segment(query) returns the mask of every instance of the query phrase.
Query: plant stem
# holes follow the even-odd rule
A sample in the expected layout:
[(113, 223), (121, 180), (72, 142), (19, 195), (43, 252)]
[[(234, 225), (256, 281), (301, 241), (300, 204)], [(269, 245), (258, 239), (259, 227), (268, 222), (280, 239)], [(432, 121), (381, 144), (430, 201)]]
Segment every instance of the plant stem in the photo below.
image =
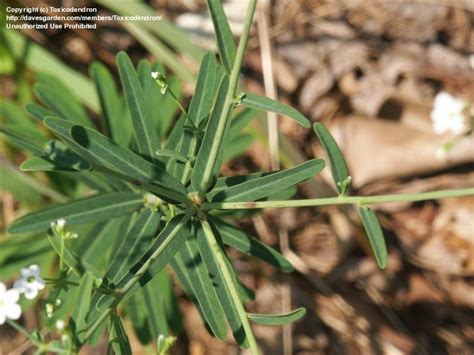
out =
[(299, 207), (320, 206), (329, 205), (352, 204), (362, 205), (380, 203), (404, 202), (408, 201), (412, 202), (454, 197), (469, 196), (474, 195), (474, 188), (466, 188), (464, 189), (455, 189), (430, 192), (406, 194), (377, 195), (375, 196), (345, 196), (315, 199), (291, 200), (248, 202), (227, 202), (205, 203), (202, 207), (203, 210), (225, 209), (240, 209), (263, 208), (278, 208)]
[(247, 313), (240, 299), (238, 291), (235, 285), (234, 280), (229, 270), (223, 253), (215, 237), (211, 227), (206, 219), (204, 217), (201, 222), (203, 228), (207, 239), (212, 248), (212, 251), (215, 256), (221, 274), (229, 290), (232, 299), (236, 307), (246, 335), (249, 342), (250, 349), (254, 355), (260, 354), (259, 353), (258, 347), (249, 322)]
[(180, 102), (180, 101), (177, 97), (173, 92), (169, 86), (168, 86), (167, 90), (170, 94), (184, 115), (188, 118), (189, 118), (188, 114)]
[(8, 319), (5, 321), (16, 330), (23, 335), (33, 344), (38, 347), (39, 347), (43, 344), (37, 340), (24, 328), (16, 322), (12, 320)]
[(217, 158), (225, 132), (226, 124), (229, 119), (232, 107), (233, 109), (236, 90), (238, 85), (239, 77), (245, 51), (256, 5), (256, 0), (250, 0), (248, 6), (243, 31), (238, 46), (229, 81), (229, 86), (226, 95), (221, 115), (220, 115), (218, 127), (215, 135), (215, 139), (213, 143), (199, 188), (198, 192), (200, 197), (203, 197), (213, 176), (214, 167), (218, 159)]
[(194, 161), (196, 157), (197, 139), (197, 134), (198, 133), (194, 132), (193, 133), (189, 150), (190, 154), (189, 158), (185, 164), (185, 165), (181, 182), (184, 186), (186, 184), (192, 170), (192, 168)]

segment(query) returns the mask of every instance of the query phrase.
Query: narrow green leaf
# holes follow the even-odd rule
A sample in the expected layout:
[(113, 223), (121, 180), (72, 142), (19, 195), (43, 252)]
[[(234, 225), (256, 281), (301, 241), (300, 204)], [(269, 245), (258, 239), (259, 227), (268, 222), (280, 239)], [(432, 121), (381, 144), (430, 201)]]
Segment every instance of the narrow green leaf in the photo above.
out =
[(131, 122), (126, 118), (128, 118), (123, 109), (123, 105), (122, 100), (118, 92), (116, 84), (112, 75), (108, 69), (102, 64), (98, 62), (94, 62), (90, 67), (90, 75), (95, 83), (101, 106), (102, 114), (105, 119), (107, 131), (114, 141), (123, 146), (128, 146), (132, 131)]
[(385, 269), (387, 265), (387, 249), (382, 229), (379, 223), (375, 213), (369, 208), (364, 206), (360, 206), (358, 210), (369, 240), (372, 249), (376, 260), (378, 265), (381, 269)]
[[(215, 105), (210, 117), (202, 143), (199, 150), (191, 177), (192, 187), (198, 192), (205, 193), (214, 181), (206, 181), (205, 177), (216, 177), (219, 169), (222, 158), (210, 159), (210, 157), (223, 155), (224, 139), (230, 125), (230, 121), (225, 117), (221, 120), (221, 115), (224, 109), (224, 105), (229, 83), (227, 75), (222, 81), (220, 85)], [(222, 132), (220, 136), (217, 132)]]
[(72, 225), (105, 220), (123, 215), (140, 208), (143, 204), (143, 197), (138, 194), (126, 192), (116, 192), (112, 193), (93, 196), (67, 203), (53, 206), (20, 218), (13, 222), (8, 229), (9, 233), (16, 234), (47, 230), (51, 223), (61, 218), (66, 219), (67, 225)]
[(313, 128), (330, 161), (330, 166), (334, 182), (335, 182), (336, 188), (340, 195), (345, 195), (350, 186), (351, 178), (343, 155), (335, 140), (323, 124), (318, 122), (313, 125)]
[[(191, 218), (191, 214), (179, 214), (172, 219), (163, 229), (154, 240), (144, 256), (131, 268), (126, 276), (119, 282), (118, 286), (121, 287), (133, 277), (139, 277), (142, 286), (148, 282), (153, 276), (162, 270), (167, 265), (168, 265), (181, 246), (185, 242), (188, 237), (190, 232), (188, 222)], [(145, 264), (149, 266), (149, 270), (143, 275), (135, 275), (136, 271)]]
[(306, 309), (301, 307), (288, 313), (282, 314), (257, 314), (249, 313), (248, 315), (249, 319), (258, 324), (267, 325), (272, 325), (279, 326), (288, 324), (296, 321), (303, 317), (306, 313)]
[(84, 335), (87, 329), (86, 317), (90, 307), (90, 303), (92, 291), (93, 290), (94, 278), (92, 274), (88, 272), (85, 272), (78, 286), (76, 295), (75, 300), (75, 306), (72, 314), (72, 318), (71, 322), (73, 323), (74, 334), (77, 340), (80, 345), (84, 340)]
[(109, 343), (113, 350), (115, 355), (132, 355), (132, 351), (128, 337), (123, 325), (121, 318), (115, 314), (113, 314), (110, 319), (109, 332)]
[(124, 52), (120, 52), (117, 56), (117, 63), (123, 88), (126, 96), (131, 115), (134, 131), (136, 143), (140, 153), (144, 155), (149, 159), (153, 159), (155, 151), (160, 147), (160, 140), (158, 134), (154, 128), (155, 125), (151, 118), (149, 110), (149, 105), (145, 100), (144, 92), (139, 81), (138, 76), (128, 55)]
[(45, 106), (54, 111), (60, 116), (75, 123), (90, 127), (94, 127), (93, 126), (87, 114), (81, 105), (70, 92), (61, 90), (55, 87), (45, 84), (39, 83), (34, 86), (34, 91), (36, 95)]
[[(179, 214), (172, 219), (163, 229), (154, 240), (143, 257), (133, 266), (129, 269), (127, 274), (117, 283), (116, 288), (122, 288), (133, 280), (139, 282), (135, 282), (128, 291), (129, 296), (137, 290), (145, 285), (157, 274), (165, 268), (173, 259), (178, 250), (188, 237), (190, 232), (189, 221), (192, 214)], [(93, 302), (94, 308), (89, 317), (89, 324), (93, 323), (100, 315), (101, 313), (114, 304), (115, 297), (110, 295), (104, 295), (99, 293), (94, 295)]]
[(295, 120), (302, 126), (306, 128), (310, 128), (310, 121), (304, 116), (292, 107), (286, 105), (274, 100), (267, 97), (248, 93), (242, 98), (241, 103), (246, 106), (256, 110), (274, 112), (279, 114), (284, 115)]
[(222, 78), (223, 72), (222, 67), (217, 62), (214, 53), (207, 53), (204, 57), (200, 67), (199, 74), (194, 95), (191, 100), (188, 113), (190, 118), (197, 128), (203, 120), (209, 115), (217, 93), (218, 86)]
[(115, 253), (107, 271), (106, 276), (116, 283), (127, 274), (131, 267), (135, 265), (144, 255), (153, 239), (158, 234), (158, 228), (161, 222), (159, 214), (148, 209), (144, 209), (138, 216), (132, 227), (120, 241), (120, 245)]
[[(4, 31), (4, 40), (13, 55), (17, 61), (25, 64), (29, 68), (36, 72), (41, 71), (53, 74), (60, 79), (63, 84), (68, 87), (72, 94), (82, 101), (81, 102), (96, 112), (99, 106), (97, 98), (94, 92), (92, 83), (82, 74), (72, 69), (60, 60), (52, 53), (48, 52), (48, 49), (26, 39), (26, 36), (19, 31)], [(29, 50), (25, 52), (25, 47)]]
[(9, 141), (19, 149), (24, 149), (33, 153), (33, 154), (40, 155), (44, 153), (44, 148), (33, 140), (31, 136), (28, 136), (6, 126), (0, 127), (0, 132), (4, 133), (8, 138)]
[(163, 283), (169, 282), (165, 269), (163, 270), (153, 277), (139, 292), (141, 292), (143, 296), (144, 304), (147, 310), (147, 322), (153, 339), (157, 339), (158, 335), (168, 335), (169, 331), (169, 328), (167, 323), (165, 305), (164, 303), (163, 292), (167, 285)]
[(200, 255), (195, 237), (192, 237), (180, 248), (179, 253), (189, 275), (190, 280), (190, 284), (198, 301), (204, 317), (212, 332), (219, 340), (226, 340), (227, 327), (225, 321), (225, 315), (218, 298), (211, 279)]
[(215, 30), (220, 55), (222, 63), (223, 63), (228, 74), (230, 74), (235, 60), (236, 52), (236, 45), (226, 16), (224, 12), (222, 4), (220, 0), (208, 0), (208, 6), (211, 16)]
[[(147, 111), (152, 118), (148, 121), (154, 125), (148, 128), (160, 132), (159, 126), (162, 124), (161, 118), (160, 120), (163, 98), (164, 98), (160, 91), (160, 89), (156, 82), (151, 76), (153, 70), (150, 62), (146, 59), (141, 59), (138, 64), (137, 69), (137, 73), (139, 80), (140, 84), (142, 87), (144, 97), (142, 101), (148, 105)], [(164, 74), (164, 71), (156, 70), (161, 73)], [(159, 68), (163, 69), (160, 65)]]
[(90, 170), (91, 168), (90, 164), (79, 156), (70, 150), (62, 143), (56, 140), (50, 140), (48, 143), (41, 157), (34, 157), (27, 160), (20, 166), (21, 170), (26, 171), (79, 171)]
[(214, 202), (220, 201), (235, 202), (254, 201), (269, 196), (275, 192), (283, 190), (300, 183), (312, 177), (321, 171), (324, 166), (324, 161), (316, 159), (306, 162), (293, 168), (274, 173), (270, 175), (262, 177), (239, 184), (222, 191), (215, 195), (212, 200)]
[(206, 227), (198, 228), (196, 239), (199, 251), (206, 267), (209, 276), (213, 283), (217, 296), (226, 316), (228, 322), (232, 330), (236, 342), (242, 347), (248, 348), (248, 341), (244, 323), (247, 322), (246, 316), (242, 317), (243, 304), (242, 305), (233, 274), (229, 269), (229, 265), (226, 262), (226, 258), (216, 239), (208, 223)]
[(229, 135), (229, 139), (233, 139), (241, 134), (241, 131), (254, 119), (260, 114), (260, 111), (254, 110), (247, 107), (242, 110), (236, 114), (232, 120)]
[(151, 189), (165, 199), (175, 202), (182, 202), (185, 198), (187, 192), (184, 186), (174, 177), (158, 167), (153, 165), (130, 150), (119, 145), (114, 142), (107, 137), (92, 129), (71, 124), (64, 120), (55, 118), (47, 117), (44, 122), (48, 127), (65, 138), (77, 144), (81, 147), (87, 149), (87, 154), (91, 155), (93, 160), (98, 162), (106, 168), (119, 174), (121, 178), (132, 180), (136, 179), (147, 184), (145, 186)]
[(79, 166), (75, 167), (70, 165), (59, 165), (52, 161), (45, 158), (39, 157), (32, 157), (23, 162), (20, 167), (21, 171), (73, 171), (90, 170), (90, 165), (84, 166)]
[(229, 141), (225, 148), (223, 159), (226, 161), (240, 156), (248, 150), (254, 140), (253, 136), (246, 134), (242, 134)]
[(72, 251), (68, 245), (63, 245), (62, 239), (60, 235), (50, 229), (48, 229), (47, 236), (49, 241), (55, 251), (57, 255), (63, 255), (63, 260), (66, 265), (74, 271), (77, 276), (82, 277), (86, 272), (90, 272), (94, 277), (99, 278), (102, 276), (95, 268), (95, 267), (82, 260), (82, 258)]
[(3, 127), (7, 127), (11, 129), (21, 133), (22, 135), (30, 137), (31, 142), (41, 145), (43, 143), (48, 140), (44, 134), (36, 125), (31, 119), (23, 110), (19, 105), (10, 101), (4, 101), (0, 103), (0, 115)]
[(46, 196), (57, 202), (64, 202), (68, 199), (63, 195), (45, 184), (39, 181), (32, 176), (24, 173), (11, 163), (5, 159), (0, 159), (0, 176), (3, 176), (0, 180), (0, 190), (10, 191), (13, 193), (20, 199), (31, 202), (36, 201), (41, 201), (41, 196)]
[(143, 300), (143, 296), (141, 292), (137, 291), (132, 295), (130, 297), (124, 305), (126, 314), (128, 318), (131, 322), (136, 335), (141, 344), (145, 345), (151, 342), (151, 338), (149, 326), (147, 322), (148, 311)]
[(25, 111), (31, 115), (34, 118), (40, 121), (41, 121), (47, 116), (52, 116), (56, 115), (55, 111), (51, 110), (48, 109), (34, 102), (27, 102), (25, 106)]
[(186, 156), (176, 151), (169, 149), (159, 149), (156, 153), (157, 155), (162, 156), (163, 156), (175, 159), (181, 162), (186, 163), (188, 160)]
[(277, 251), (254, 237), (240, 230), (216, 217), (212, 217), (211, 220), (218, 230), (222, 238), (223, 243), (228, 245), (246, 254), (262, 260), (280, 269), (285, 272), (293, 272), (293, 267), (287, 259)]

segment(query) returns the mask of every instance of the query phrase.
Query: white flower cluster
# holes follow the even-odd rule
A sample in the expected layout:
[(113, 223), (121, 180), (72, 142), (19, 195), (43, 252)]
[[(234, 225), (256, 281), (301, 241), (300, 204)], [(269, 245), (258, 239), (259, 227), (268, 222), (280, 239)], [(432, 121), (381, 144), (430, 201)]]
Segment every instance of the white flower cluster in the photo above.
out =
[(152, 73), (151, 71), (151, 77), (156, 80), (157, 84), (159, 85), (161, 94), (165, 94), (168, 88), (168, 84), (167, 83), (166, 78), (164, 75), (157, 71), (153, 71)]
[(54, 222), (51, 222), (51, 228), (65, 239), (74, 239), (78, 237), (77, 233), (67, 231), (65, 230), (66, 220), (61, 218)]
[(431, 112), (431, 119), (433, 122), (433, 129), (436, 134), (441, 134), (451, 132), (457, 135), (462, 134), (468, 129), (466, 116), (464, 112), (468, 104), (466, 100), (460, 99), (453, 96), (446, 92), (439, 92), (436, 96), (434, 100), (433, 110)]
[(0, 325), (5, 323), (6, 319), (15, 320), (20, 318), (22, 310), (18, 303), (21, 293), (28, 299), (33, 300), (38, 294), (39, 290), (45, 289), (45, 282), (40, 275), (40, 269), (38, 265), (32, 265), (27, 268), (22, 268), (20, 272), (21, 274), (21, 278), (15, 282), (12, 289), (7, 290), (6, 285), (0, 282)]

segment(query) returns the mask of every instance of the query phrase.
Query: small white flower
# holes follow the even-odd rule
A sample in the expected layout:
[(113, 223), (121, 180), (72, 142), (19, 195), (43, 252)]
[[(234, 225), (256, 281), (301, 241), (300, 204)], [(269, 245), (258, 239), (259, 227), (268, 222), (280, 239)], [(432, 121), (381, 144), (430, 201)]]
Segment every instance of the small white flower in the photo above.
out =
[(64, 329), (65, 328), (65, 324), (64, 320), (59, 319), (59, 320), (56, 321), (55, 325), (56, 329), (60, 331)]
[(25, 297), (30, 300), (35, 298), (40, 290), (44, 289), (45, 285), (45, 281), (41, 278), (40, 273), (41, 271), (38, 265), (32, 265), (27, 268), (22, 268), (20, 272), (21, 274), (21, 279), (17, 280), (14, 284), (14, 288), (20, 293), (24, 293)]
[(48, 318), (51, 318), (53, 316), (54, 310), (54, 305), (50, 303), (46, 303), (45, 308), (46, 313)]
[(440, 92), (435, 97), (433, 109), (431, 112), (431, 119), (433, 122), (433, 129), (436, 134), (442, 134), (450, 131), (455, 134), (463, 134), (467, 128), (466, 125), (466, 118), (463, 112), (467, 104), (465, 100), (456, 98), (446, 92)]
[(51, 227), (59, 233), (63, 231), (65, 227), (66, 223), (66, 220), (62, 218), (55, 221), (56, 222), (51, 222)]
[(151, 73), (151, 77), (154, 79), (158, 79), (160, 73), (156, 71), (152, 72)]
[(19, 292), (14, 289), (7, 290), (5, 285), (2, 283), (0, 283), (0, 325), (5, 323), (6, 319), (10, 319), (14, 320), (18, 319), (21, 315), (21, 307), (17, 303), (19, 299)]

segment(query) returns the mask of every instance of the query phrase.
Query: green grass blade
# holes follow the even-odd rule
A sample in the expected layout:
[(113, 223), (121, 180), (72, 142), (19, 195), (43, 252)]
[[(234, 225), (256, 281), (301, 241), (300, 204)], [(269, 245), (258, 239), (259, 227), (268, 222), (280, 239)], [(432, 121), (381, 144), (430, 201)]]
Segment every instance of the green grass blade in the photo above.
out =
[(207, 53), (204, 57), (200, 67), (195, 92), (190, 102), (188, 115), (196, 127), (199, 127), (200, 123), (209, 115), (217, 93), (218, 86), (222, 79), (223, 72), (222, 68), (218, 63), (214, 54), (212, 53)]
[(288, 324), (296, 321), (303, 317), (306, 313), (306, 308), (298, 308), (288, 313), (280, 314), (257, 314), (249, 313), (248, 316), (250, 320), (258, 324), (280, 326)]
[(387, 249), (382, 229), (379, 223), (375, 213), (369, 208), (364, 206), (360, 206), (358, 210), (369, 240), (370, 245), (374, 254), (376, 261), (378, 265), (381, 269), (385, 269), (387, 265)]
[(90, 308), (90, 303), (94, 282), (94, 277), (90, 272), (85, 272), (78, 286), (75, 301), (75, 305), (70, 322), (74, 331), (75, 339), (80, 345), (84, 340), (84, 335), (87, 329), (87, 325), (86, 318), (88, 312)]
[[(202, 143), (199, 150), (191, 177), (192, 187), (197, 191), (204, 194), (212, 184), (212, 177), (217, 175), (220, 165), (219, 158), (213, 159), (209, 159), (209, 157), (221, 155), (223, 154), (225, 132), (229, 130), (224, 127), (229, 125), (229, 121), (226, 116), (221, 119), (221, 115), (224, 109), (224, 103), (228, 88), (229, 82), (228, 76), (221, 81), (215, 106), (211, 114)], [(223, 132), (219, 137), (218, 132)]]
[(212, 332), (219, 340), (226, 340), (227, 327), (225, 321), (225, 314), (219, 301), (211, 279), (199, 253), (195, 236), (191, 238), (180, 248), (179, 253), (189, 275), (191, 287), (203, 313), (204, 318)]
[(278, 191), (284, 190), (290, 187), (300, 183), (312, 177), (321, 171), (324, 166), (324, 161), (315, 159), (306, 162), (293, 168), (278, 172), (233, 186), (216, 194), (211, 201), (215, 202), (220, 201), (235, 202), (254, 201), (269, 196)]
[(237, 48), (226, 16), (224, 12), (222, 4), (220, 0), (208, 0), (208, 6), (209, 10), (215, 30), (218, 47), (221, 60), (228, 74), (230, 74), (235, 60)]
[(351, 179), (348, 170), (344, 157), (333, 137), (323, 124), (319, 123), (314, 123), (313, 128), (320, 142), (329, 158), (332, 175), (337, 190), (340, 195), (345, 195), (350, 186)]
[(9, 233), (16, 234), (47, 230), (50, 226), (51, 222), (55, 222), (57, 219), (64, 218), (68, 225), (72, 225), (105, 220), (123, 215), (131, 212), (139, 208), (143, 205), (143, 197), (138, 194), (126, 192), (115, 192), (111, 193), (93, 196), (67, 203), (53, 206), (20, 218), (13, 222), (8, 229)]
[(228, 245), (246, 254), (262, 260), (280, 269), (285, 272), (293, 272), (293, 267), (287, 259), (277, 251), (254, 237), (240, 230), (216, 217), (212, 217), (211, 220), (218, 230), (224, 244)]
[[(176, 49), (178, 53), (183, 53), (197, 62), (201, 60), (204, 54), (202, 50), (196, 45), (192, 43), (186, 33), (164, 17), (159, 21), (144, 21), (138, 23), (140, 28), (147, 29), (155, 34), (170, 46)], [(98, 0), (97, 2), (121, 15), (148, 15), (152, 14), (156, 11), (144, 2), (136, 0), (124, 2), (114, 2), (103, 0)]]
[(253, 335), (247, 333), (250, 329), (245, 311), (243, 307), (233, 273), (233, 271), (229, 270), (229, 265), (226, 261), (226, 257), (218, 243), (209, 223), (206, 221), (202, 223), (202, 227), (197, 229), (197, 243), (200, 254), (215, 288), (218, 299), (224, 310), (226, 317), (237, 343), (242, 347), (247, 348), (249, 345), (248, 337)]
[(18, 31), (4, 31), (4, 38), (8, 47), (17, 61), (23, 63), (29, 68), (37, 72), (45, 72), (60, 78), (63, 85), (67, 86), (73, 95), (79, 99), (85, 105), (94, 111), (98, 111), (99, 107), (99, 103), (94, 91), (93, 84), (88, 78), (72, 69), (50, 53), (46, 49), (35, 43), (29, 41)]
[(123, 110), (122, 100), (117, 89), (116, 84), (112, 75), (105, 65), (95, 61), (90, 67), (90, 75), (95, 83), (101, 106), (102, 114), (105, 119), (107, 131), (114, 141), (123, 146), (128, 146), (132, 132), (131, 122), (127, 120), (127, 116)]
[(261, 96), (249, 93), (245, 95), (242, 99), (241, 103), (246, 106), (253, 109), (263, 111), (268, 111), (277, 113), (286, 116), (295, 120), (302, 126), (306, 128), (311, 128), (310, 122), (308, 119), (296, 110), (291, 107), (269, 98), (264, 96)]
[(92, 156), (93, 161), (98, 162), (107, 169), (117, 172), (122, 178), (135, 179), (154, 187), (157, 193), (164, 198), (176, 202), (182, 202), (185, 198), (187, 192), (185, 188), (175, 177), (144, 159), (130, 150), (119, 145), (111, 140), (107, 137), (92, 129), (71, 124), (64, 120), (50, 117), (46, 117), (45, 122), (46, 126), (71, 141), (86, 149), (86, 153)]
[(145, 99), (143, 89), (139, 81), (138, 76), (130, 59), (126, 53), (120, 52), (117, 56), (117, 63), (123, 88), (125, 93), (130, 111), (136, 142), (139, 152), (152, 161), (155, 151), (160, 148), (160, 140), (149, 112), (150, 106)]

